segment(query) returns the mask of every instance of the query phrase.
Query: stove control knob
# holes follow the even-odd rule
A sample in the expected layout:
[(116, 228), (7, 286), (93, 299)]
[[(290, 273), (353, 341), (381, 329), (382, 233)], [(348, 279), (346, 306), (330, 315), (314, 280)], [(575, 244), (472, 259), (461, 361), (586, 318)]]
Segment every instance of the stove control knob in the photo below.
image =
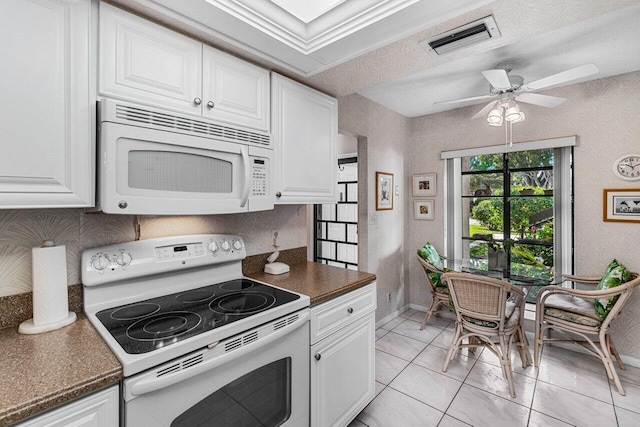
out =
[(104, 271), (110, 265), (110, 261), (108, 257), (107, 256), (102, 254), (99, 254), (95, 256), (91, 262), (92, 267), (96, 270), (99, 271)]
[(212, 254), (215, 254), (219, 249), (219, 248), (216, 242), (213, 241), (209, 243), (208, 248)]
[(243, 244), (241, 240), (237, 239), (234, 239), (232, 244), (234, 249), (236, 250), (240, 250), (243, 248)]
[(116, 257), (116, 263), (121, 266), (125, 267), (131, 264), (132, 260), (132, 256), (128, 253), (122, 252)]
[(230, 243), (226, 240), (223, 240), (221, 243), (221, 248), (222, 248), (224, 252), (229, 252), (231, 248), (231, 247)]

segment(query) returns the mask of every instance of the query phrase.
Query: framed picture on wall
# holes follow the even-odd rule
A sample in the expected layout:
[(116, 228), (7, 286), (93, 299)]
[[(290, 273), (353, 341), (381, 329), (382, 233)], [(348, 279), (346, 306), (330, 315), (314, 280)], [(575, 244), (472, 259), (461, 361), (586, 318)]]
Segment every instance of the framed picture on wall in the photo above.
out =
[(603, 189), (603, 221), (618, 222), (640, 222), (640, 189)]
[(436, 196), (436, 173), (426, 173), (424, 174), (419, 174), (413, 175), (412, 189), (413, 195), (419, 197), (432, 196)]
[(393, 181), (394, 177), (392, 173), (380, 172), (376, 172), (376, 210), (393, 210)]
[(434, 220), (434, 200), (414, 200), (414, 219), (419, 220)]

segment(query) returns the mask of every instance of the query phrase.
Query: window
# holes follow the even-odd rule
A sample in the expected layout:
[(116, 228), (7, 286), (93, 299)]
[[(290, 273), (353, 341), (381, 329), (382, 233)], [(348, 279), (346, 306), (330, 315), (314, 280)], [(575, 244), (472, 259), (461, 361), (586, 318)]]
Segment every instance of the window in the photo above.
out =
[[(499, 146), (442, 153), (442, 157), (447, 160), (447, 255), (454, 259), (470, 259), (482, 269), (495, 269), (502, 270), (511, 277), (551, 277), (559, 273), (571, 273), (573, 268), (572, 255), (572, 219), (573, 215), (572, 198), (572, 147), (575, 143), (575, 137), (516, 144), (512, 147)], [(535, 300), (535, 294), (528, 295), (528, 301)]]

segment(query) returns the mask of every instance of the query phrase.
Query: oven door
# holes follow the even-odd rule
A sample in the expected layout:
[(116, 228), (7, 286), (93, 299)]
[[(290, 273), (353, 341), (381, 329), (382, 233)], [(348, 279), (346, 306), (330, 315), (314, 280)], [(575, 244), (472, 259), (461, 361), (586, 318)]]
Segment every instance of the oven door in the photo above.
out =
[[(270, 168), (271, 151), (241, 144), (103, 121), (100, 131), (100, 155), (98, 167), (100, 205), (103, 212), (121, 214), (159, 214), (163, 215), (236, 213), (249, 211), (249, 196), (268, 197), (270, 173), (256, 174), (256, 168)], [(258, 176), (262, 181), (254, 182), (254, 176)]]
[(124, 405), (125, 423), (126, 427), (153, 426), (187, 427), (203, 425), (213, 425), (217, 427), (274, 426), (300, 427), (309, 425), (309, 349), (308, 308), (293, 315), (288, 316), (218, 343), (211, 349), (195, 352), (132, 377), (124, 381)]

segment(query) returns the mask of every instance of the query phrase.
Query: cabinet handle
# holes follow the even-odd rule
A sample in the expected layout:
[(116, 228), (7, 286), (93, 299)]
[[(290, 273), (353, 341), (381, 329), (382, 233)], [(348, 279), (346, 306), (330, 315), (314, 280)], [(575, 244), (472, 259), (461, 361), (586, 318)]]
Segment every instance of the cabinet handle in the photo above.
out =
[(277, 192), (276, 195), (277, 198), (279, 198), (283, 195), (282, 194), (281, 192)]
[(207, 106), (209, 109), (213, 109), (215, 105), (213, 101), (209, 101), (207, 102)]
[(353, 311), (353, 307), (352, 309), (351, 307), (347, 309), (347, 312), (350, 314), (352, 314), (354, 310)]
[(201, 99), (196, 97), (193, 102), (194, 102), (195, 105), (200, 105), (201, 103)]
[(321, 354), (317, 354), (314, 356), (315, 360), (319, 361), (321, 358)]

